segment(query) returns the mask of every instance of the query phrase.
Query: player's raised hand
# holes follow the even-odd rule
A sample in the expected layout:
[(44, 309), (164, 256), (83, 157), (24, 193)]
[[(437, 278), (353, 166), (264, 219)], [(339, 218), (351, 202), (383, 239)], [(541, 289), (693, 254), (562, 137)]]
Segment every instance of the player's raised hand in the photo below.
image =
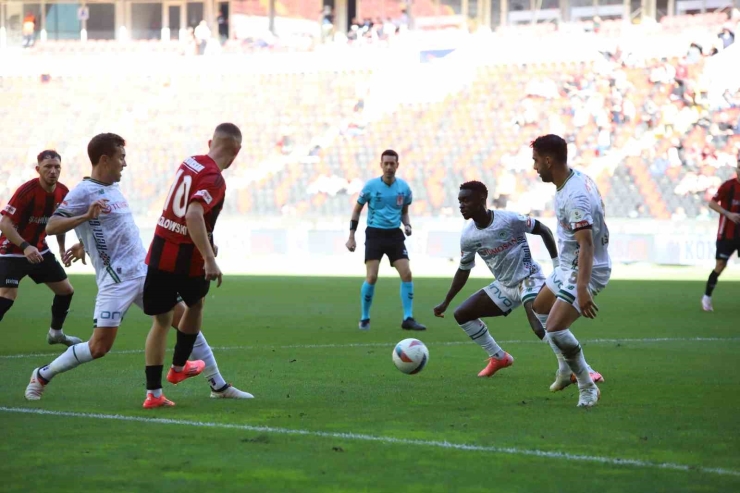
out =
[(740, 213), (728, 212), (728, 213), (726, 217), (731, 221), (736, 224), (740, 224)]
[(104, 199), (100, 199), (92, 203), (89, 207), (87, 213), (87, 219), (97, 219), (100, 214), (103, 210), (107, 208), (107, 203), (108, 201)]
[(81, 260), (84, 266), (86, 265), (85, 256), (85, 251), (83, 246), (81, 243), (77, 243), (68, 249), (64, 254), (62, 258), (64, 265), (67, 267), (71, 266), (72, 263)]
[(407, 237), (412, 235), (412, 226), (409, 224), (405, 225), (404, 226), (404, 230)]
[(577, 298), (582, 314), (587, 318), (593, 319), (596, 318), (598, 310), (598, 306), (595, 304), (591, 295), (588, 290), (578, 290)]
[(43, 257), (35, 246), (29, 245), (23, 251), (24, 255), (30, 263), (34, 264), (38, 264), (43, 262)]
[(350, 238), (346, 243), (346, 245), (347, 249), (351, 252), (354, 252), (356, 248), (356, 241), (354, 238)]
[(222, 284), (222, 273), (214, 258), (210, 258), (205, 260), (204, 271), (205, 269), (205, 279), (208, 281), (217, 281), (217, 288)]
[(433, 311), (435, 316), (440, 318), (444, 318), (444, 314), (449, 305), (450, 304), (445, 301), (434, 307)]

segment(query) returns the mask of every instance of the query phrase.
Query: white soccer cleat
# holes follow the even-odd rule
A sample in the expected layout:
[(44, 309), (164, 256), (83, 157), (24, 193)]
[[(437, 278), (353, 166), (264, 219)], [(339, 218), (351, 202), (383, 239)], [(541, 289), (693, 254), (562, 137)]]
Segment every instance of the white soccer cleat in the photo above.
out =
[(571, 373), (562, 373), (558, 370), (556, 370), (556, 376), (555, 381), (551, 384), (550, 389), (551, 392), (555, 392), (560, 391), (564, 389), (573, 383), (571, 379)]
[(600, 390), (595, 384), (591, 384), (583, 387), (579, 387), (579, 399), (577, 407), (592, 407), (596, 405), (600, 397)]
[(28, 400), (35, 401), (40, 400), (44, 391), (45, 386), (39, 379), (38, 375), (39, 367), (33, 370), (30, 381), (25, 391), (25, 398)]
[(711, 297), (704, 295), (702, 298), (702, 306), (703, 310), (709, 312), (713, 312), (712, 300)]
[(238, 399), (250, 399), (255, 397), (252, 394), (242, 391), (236, 388), (230, 385), (224, 390), (219, 392), (212, 390), (211, 391), (210, 397), (213, 398)]

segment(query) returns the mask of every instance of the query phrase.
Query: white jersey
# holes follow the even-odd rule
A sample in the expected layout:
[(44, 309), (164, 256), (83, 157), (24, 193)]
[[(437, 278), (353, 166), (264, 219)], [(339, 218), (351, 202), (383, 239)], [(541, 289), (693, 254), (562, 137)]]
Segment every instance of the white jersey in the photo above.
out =
[(485, 229), (479, 229), (472, 220), (464, 227), (461, 237), (461, 259), (459, 268), (463, 270), (469, 270), (474, 267), (476, 253), (482, 258), (498, 282), (508, 287), (519, 285), (522, 280), (535, 274), (541, 273), (541, 267), (532, 258), (525, 233), (531, 233), (535, 225), (535, 220), (530, 217), (503, 210), (494, 210), (493, 215), (493, 221)]
[(75, 230), (92, 262), (96, 272), (96, 279), (99, 288), (111, 284), (146, 276), (146, 268), (145, 261), (146, 253), (141, 240), (139, 230), (134, 221), (133, 215), (117, 184), (108, 185), (86, 177), (81, 183), (71, 190), (54, 214), (66, 217), (78, 216), (87, 212), (90, 205), (96, 201), (102, 199), (107, 201), (107, 208), (102, 211), (98, 218), (79, 225)]
[(578, 264), (579, 246), (574, 235), (577, 231), (587, 228), (592, 228), (594, 248), (593, 268), (611, 268), (611, 262), (608, 252), (609, 232), (604, 217), (604, 204), (595, 182), (588, 176), (578, 171), (572, 170), (565, 182), (556, 192), (555, 201), (556, 214), (558, 221), (557, 233), (558, 237), (561, 266), (568, 269), (577, 270)]

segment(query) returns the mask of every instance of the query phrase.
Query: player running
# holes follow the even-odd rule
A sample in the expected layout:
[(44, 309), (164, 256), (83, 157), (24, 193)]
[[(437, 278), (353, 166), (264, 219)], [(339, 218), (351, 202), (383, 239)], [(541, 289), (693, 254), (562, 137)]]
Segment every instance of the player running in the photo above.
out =
[(515, 360), (496, 343), (481, 318), (488, 317), (508, 316), (512, 311), (523, 304), (532, 329), (541, 339), (545, 336), (545, 332), (532, 310), (532, 303), (545, 281), (541, 267), (532, 258), (525, 232), (541, 236), (555, 266), (558, 262), (557, 248), (551, 230), (535, 219), (504, 210), (489, 210), (486, 205), (488, 190), (482, 182), (471, 181), (461, 184), (458, 197), (460, 212), (465, 220), (473, 219), (465, 225), (461, 237), (461, 262), (444, 301), (434, 308), (435, 316), (442, 317), (453, 299), (465, 285), (474, 266), (476, 253), (483, 259), (495, 278), (494, 282), (469, 297), (454, 312), (455, 319), (466, 334), (489, 354), (489, 364), (479, 372), (478, 377), (490, 377), (499, 370), (511, 366)]
[(578, 408), (595, 406), (601, 393), (594, 382), (602, 377), (591, 370), (585, 360), (581, 346), (570, 330), (570, 326), (583, 314), (588, 318), (596, 318), (598, 308), (592, 298), (607, 286), (611, 273), (611, 262), (608, 252), (609, 233), (604, 217), (604, 204), (596, 185), (591, 178), (570, 168), (567, 163), (567, 144), (561, 137), (549, 134), (532, 141), (534, 168), (545, 183), (554, 183), (557, 188), (555, 199), (555, 210), (558, 221), (557, 230), (561, 260), (560, 264), (547, 279), (546, 284), (535, 299), (533, 309), (548, 332), (548, 339), (560, 362), (555, 381), (549, 388), (553, 391), (561, 390), (572, 383), (571, 373), (575, 376), (579, 389)]
[(350, 223), (350, 234), (346, 246), (350, 252), (354, 252), (356, 248), (355, 234), (364, 204), (368, 204), (368, 215), (365, 246), (366, 279), (361, 288), (361, 318), (359, 324), (360, 330), (370, 330), (370, 312), (377, 280), (380, 262), (384, 255), (388, 256), (391, 266), (396, 268), (401, 278), (400, 292), (404, 315), (401, 328), (407, 330), (426, 330), (425, 326), (417, 322), (413, 316), (413, 296), (414, 288), (404, 236), (399, 227), (403, 223), (406, 236), (411, 236), (412, 232), (408, 209), (412, 201), (412, 192), (407, 183), (395, 177), (399, 164), (399, 155), (393, 150), (385, 150), (381, 156), (380, 166), (384, 176), (368, 181), (363, 188), (353, 210)]
[[(48, 384), (54, 376), (101, 357), (111, 350), (123, 317), (132, 304), (142, 307), (146, 266), (144, 262), (146, 254), (130, 208), (118, 185), (123, 170), (126, 166), (125, 141), (119, 135), (107, 133), (95, 136), (88, 145), (88, 155), (92, 164), (91, 176), (86, 178), (70, 192), (49, 221), (46, 228), (49, 234), (61, 234), (74, 229), (83, 243), (72, 246), (66, 253), (69, 259), (84, 258), (83, 244), (95, 268), (98, 292), (94, 314), (94, 330), (90, 341), (74, 345), (48, 365), (34, 370), (25, 392), (26, 400), (39, 400)], [(211, 362), (220, 379), (211, 349), (201, 335), (192, 355)], [(180, 304), (173, 325), (176, 329), (185, 307)], [(231, 393), (226, 397), (237, 397)]]
[(721, 274), (726, 267), (729, 259), (735, 251), (740, 252), (740, 154), (738, 154), (737, 169), (737, 176), (723, 183), (709, 202), (709, 208), (719, 213), (720, 218), (716, 244), (716, 266), (710, 274), (706, 286), (705, 293), (702, 299), (702, 307), (704, 311), (713, 311), (711, 296)]
[[(74, 291), (63, 268), (57, 260), (47, 244), (45, 227), (48, 220), (69, 191), (59, 180), (61, 169), (61, 157), (55, 150), (45, 150), (38, 154), (36, 170), (40, 176), (21, 185), (1, 212), (0, 229), (0, 321), (12, 306), (17, 296), (19, 284), (24, 277), (29, 276), (36, 284), (45, 283), (55, 294), (51, 309), (52, 317), (47, 339), (48, 344), (63, 344), (69, 346), (83, 342), (79, 338), (63, 334), (63, 325), (69, 310)], [(57, 236), (60, 255), (66, 266), (71, 265), (65, 257), (65, 235), (61, 234)]]
[[(173, 365), (167, 376), (168, 381), (175, 384), (199, 370), (197, 362), (186, 362), (200, 333), (205, 295), (209, 292), (210, 281), (217, 280), (217, 287), (221, 285), (222, 273), (217, 264), (213, 236), (215, 224), (224, 204), (226, 184), (221, 172), (230, 167), (241, 149), (242, 136), (238, 127), (230, 123), (222, 123), (216, 127), (212, 140), (208, 141), (209, 151), (206, 155), (188, 157), (179, 167), (167, 198), (146, 258), (147, 269), (143, 295), (144, 313), (153, 316), (153, 324), (146, 342), (146, 378), (147, 392), (144, 407), (173, 406), (162, 394), (162, 376), (168, 330), (177, 316), (178, 300), (182, 299), (186, 306), (179, 323)], [(252, 398), (251, 394), (238, 391), (221, 380), (211, 380), (212, 397), (229, 397), (238, 392), (240, 398)]]

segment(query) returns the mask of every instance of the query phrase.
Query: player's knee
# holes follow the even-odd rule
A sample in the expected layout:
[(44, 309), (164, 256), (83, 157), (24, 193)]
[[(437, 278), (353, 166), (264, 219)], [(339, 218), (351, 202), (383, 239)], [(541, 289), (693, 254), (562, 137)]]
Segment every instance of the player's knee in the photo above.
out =
[(411, 270), (400, 273), (401, 280), (404, 282), (412, 282), (413, 279), (411, 271), (409, 271)]
[(539, 295), (531, 304), (531, 308), (535, 314), (543, 315), (548, 313), (549, 309), (546, 305), (545, 301)]
[(727, 266), (727, 262), (723, 260), (718, 260), (716, 263), (715, 270), (714, 268), (715, 271), (718, 275), (722, 273), (726, 267)]
[(458, 324), (462, 324), (472, 320), (469, 311), (461, 306), (456, 308), (453, 315), (455, 319)]
[(112, 342), (104, 341), (90, 341), (89, 344), (91, 354), (94, 359), (98, 359), (104, 357), (111, 350), (112, 346)]
[(377, 273), (368, 273), (366, 276), (366, 281), (367, 283), (372, 285), (376, 284), (378, 277)]

